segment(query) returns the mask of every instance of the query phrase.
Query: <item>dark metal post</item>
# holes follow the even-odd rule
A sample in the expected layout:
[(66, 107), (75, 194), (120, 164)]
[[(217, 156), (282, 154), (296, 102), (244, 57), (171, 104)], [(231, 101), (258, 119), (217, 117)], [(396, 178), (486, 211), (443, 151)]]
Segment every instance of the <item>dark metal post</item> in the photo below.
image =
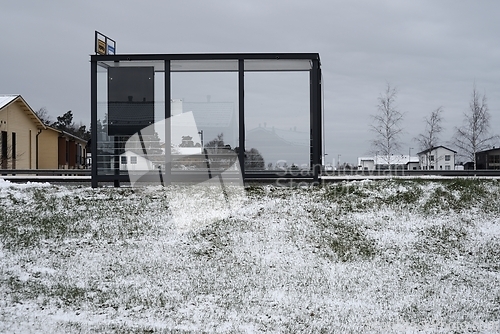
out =
[(98, 187), (97, 172), (97, 62), (95, 59), (91, 59), (91, 184), (92, 188)]
[(120, 154), (119, 156), (120, 148), (120, 143), (121, 137), (115, 135), (113, 140), (114, 144), (114, 187), (120, 187), (120, 178), (119, 180), (120, 174)]
[(238, 61), (238, 88), (239, 122), (239, 148), (238, 157), (240, 165), (241, 174), (244, 182), (245, 178), (245, 122), (244, 105), (245, 107), (244, 98), (244, 59), (240, 58)]
[(164, 92), (165, 100), (165, 167), (164, 174), (165, 172), (164, 183), (166, 185), (170, 185), (172, 177), (171, 172), (172, 167), (171, 146), (171, 72), (170, 70), (171, 64), (170, 60), (165, 60), (164, 67), (165, 65), (165, 84), (165, 94)]
[(321, 152), (322, 148), (321, 145), (322, 141), (321, 110), (321, 85), (320, 80), (321, 74), (319, 66), (319, 59), (312, 59), (312, 68), (310, 72), (310, 120), (311, 146), (310, 150), (311, 154), (310, 162), (313, 174), (313, 178), (316, 183), (318, 181), (321, 168)]

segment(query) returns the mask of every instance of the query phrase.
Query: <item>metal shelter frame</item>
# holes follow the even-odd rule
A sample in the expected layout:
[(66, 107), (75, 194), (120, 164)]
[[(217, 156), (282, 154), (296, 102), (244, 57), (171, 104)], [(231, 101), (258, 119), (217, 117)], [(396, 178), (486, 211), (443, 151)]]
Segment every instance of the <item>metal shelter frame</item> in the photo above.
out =
[[(100, 182), (114, 182), (115, 186), (119, 186), (121, 182), (129, 182), (128, 175), (119, 174), (109, 175), (99, 175), (97, 161), (98, 137), (96, 128), (98, 123), (98, 67), (105, 63), (146, 62), (164, 62), (164, 97), (166, 102), (171, 100), (171, 69), (171, 61), (198, 61), (203, 62), (232, 60), (237, 62), (238, 66), (232, 72), (238, 72), (238, 125), (239, 143), (238, 159), (244, 181), (259, 179), (285, 178), (318, 180), (320, 176), (322, 163), (322, 143), (323, 139), (322, 128), (321, 67), (319, 53), (218, 53), (214, 54), (130, 54), (108, 55), (91, 55), (91, 125), (92, 187), (97, 187)], [(296, 174), (289, 172), (263, 171), (245, 171), (245, 73), (251, 71), (296, 71), (291, 69), (277, 67), (273, 68), (273, 64), (281, 60), (289, 60), (309, 61), (309, 66), (307, 70), (309, 74), (309, 91), (310, 162), (308, 171)], [(245, 63), (249, 60), (256, 63), (262, 62), (266, 64), (265, 69), (245, 69)], [(171, 115), (171, 103), (165, 103), (165, 119), (169, 119)], [(221, 72), (225, 70), (209, 69), (198, 72)], [(170, 177), (170, 170), (165, 170), (166, 177)]]

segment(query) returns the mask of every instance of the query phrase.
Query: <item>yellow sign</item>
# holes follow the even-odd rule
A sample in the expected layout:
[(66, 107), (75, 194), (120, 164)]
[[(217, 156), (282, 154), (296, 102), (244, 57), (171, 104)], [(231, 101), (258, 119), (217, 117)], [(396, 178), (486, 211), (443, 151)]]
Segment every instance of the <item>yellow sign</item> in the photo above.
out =
[(98, 46), (97, 50), (100, 55), (106, 55), (106, 42), (100, 39), (98, 39)]

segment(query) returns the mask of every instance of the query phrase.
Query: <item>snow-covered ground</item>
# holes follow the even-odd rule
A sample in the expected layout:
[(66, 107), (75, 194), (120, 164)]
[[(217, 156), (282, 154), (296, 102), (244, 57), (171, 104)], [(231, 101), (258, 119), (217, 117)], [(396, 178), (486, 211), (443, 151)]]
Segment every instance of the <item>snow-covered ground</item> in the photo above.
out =
[(246, 187), (245, 193), (232, 192), (230, 203), (214, 189), (194, 187), (97, 188), (40, 184), (13, 184), (0, 180), (0, 332), (83, 333), (217, 332), (226, 333), (266, 332), (275, 333), (499, 333), (500, 326), (500, 182), (496, 180), (394, 180), (354, 181), (315, 187), (286, 188), (267, 185)]

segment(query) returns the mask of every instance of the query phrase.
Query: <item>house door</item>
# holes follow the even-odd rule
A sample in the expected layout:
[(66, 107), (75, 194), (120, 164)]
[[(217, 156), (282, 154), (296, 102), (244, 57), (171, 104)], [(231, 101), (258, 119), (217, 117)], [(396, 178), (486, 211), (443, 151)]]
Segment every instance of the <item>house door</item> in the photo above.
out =
[(8, 155), (7, 135), (7, 133), (6, 131), (2, 131), (1, 134), (1, 168), (3, 169), (7, 169)]

